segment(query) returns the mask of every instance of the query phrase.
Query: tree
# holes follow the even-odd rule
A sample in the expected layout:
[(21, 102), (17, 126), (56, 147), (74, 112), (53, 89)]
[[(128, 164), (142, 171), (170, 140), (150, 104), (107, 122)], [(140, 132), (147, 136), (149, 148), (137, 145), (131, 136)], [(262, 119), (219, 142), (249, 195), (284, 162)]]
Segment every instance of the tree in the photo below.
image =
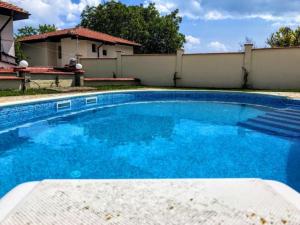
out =
[(22, 37), (27, 36), (36, 35), (38, 33), (37, 29), (30, 26), (26, 26), (22, 28), (20, 28), (19, 27), (18, 32), (16, 36), (18, 37)]
[(154, 4), (150, 4), (146, 7), (142, 5), (136, 6), (128, 6), (119, 2), (111, 1), (92, 7), (86, 7), (81, 14), (81, 26), (97, 31), (109, 34), (115, 36), (134, 41), (142, 45), (143, 46), (136, 51), (142, 53), (175, 53), (177, 49), (182, 48), (185, 41), (185, 36), (179, 32), (179, 28), (182, 18), (178, 15), (179, 11), (176, 10), (167, 15), (161, 16)]
[(267, 44), (272, 47), (285, 47), (300, 46), (300, 27), (294, 30), (288, 27), (280, 27), (278, 31), (272, 34), (271, 35), (267, 40)]
[(43, 24), (41, 24), (36, 28), (35, 28), (31, 26), (26, 26), (22, 28), (19, 28), (17, 34), (15, 36), (18, 38), (28, 36), (39, 34), (41, 34), (49, 32), (55, 31), (58, 29), (54, 26), (56, 25)]
[(39, 25), (38, 28), (35, 28), (31, 26), (26, 26), (22, 28), (19, 28), (17, 34), (15, 34), (15, 49), (16, 61), (18, 62), (22, 60), (27, 58), (21, 48), (21, 43), (17, 40), (23, 37), (28, 36), (45, 33), (53, 31), (55, 31), (58, 29), (54, 26), (56, 25), (41, 24), (43, 25)]
[(55, 25), (53, 24), (54, 25), (45, 24), (41, 25), (41, 23), (37, 29), (37, 32), (40, 34), (51, 32), (56, 31), (57, 29)]

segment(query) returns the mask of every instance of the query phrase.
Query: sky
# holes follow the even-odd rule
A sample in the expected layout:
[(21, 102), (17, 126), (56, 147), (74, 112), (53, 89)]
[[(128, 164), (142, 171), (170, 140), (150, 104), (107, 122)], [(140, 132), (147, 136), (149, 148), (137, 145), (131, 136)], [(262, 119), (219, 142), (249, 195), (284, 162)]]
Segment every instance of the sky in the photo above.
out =
[[(119, 0), (123, 3), (130, 5), (142, 4), (146, 5), (152, 2), (156, 4), (156, 6), (162, 15), (169, 13), (178, 8), (183, 19), (180, 30), (186, 37), (185, 51), (189, 53), (204, 52), (222, 52), (239, 51), (246, 37), (251, 39), (255, 43), (256, 47), (266, 47), (266, 41), (270, 34), (275, 31), (281, 26), (289, 26), (294, 28), (300, 25), (300, 0)], [(37, 26), (39, 24), (54, 24), (59, 28), (66, 28), (73, 27), (79, 23), (81, 11), (88, 5), (97, 5), (105, 0), (5, 0), (23, 8), (31, 13), (30, 19), (21, 21), (15, 23), (15, 29), (27, 25)]]

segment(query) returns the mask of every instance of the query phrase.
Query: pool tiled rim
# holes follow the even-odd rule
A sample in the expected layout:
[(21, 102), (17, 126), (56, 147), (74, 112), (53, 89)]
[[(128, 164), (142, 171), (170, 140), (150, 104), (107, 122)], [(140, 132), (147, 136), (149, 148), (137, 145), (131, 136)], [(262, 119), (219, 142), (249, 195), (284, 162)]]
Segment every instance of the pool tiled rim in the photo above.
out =
[[(295, 106), (300, 107), (300, 101), (298, 100), (284, 97), (260, 94), (237, 92), (198, 91), (188, 90), (190, 91), (158, 90), (139, 90), (135, 91), (125, 91), (103, 92), (80, 94), (51, 98), (32, 100), (24, 102), (17, 102), (2, 104), (0, 104), (0, 129), (10, 128), (16, 126), (37, 120), (62, 115), (66, 113), (64, 110), (57, 112), (57, 102), (67, 100), (71, 102), (70, 112), (74, 112), (91, 109), (91, 108), (136, 102), (155, 101), (186, 100), (195, 101), (217, 101), (233, 103), (241, 103), (259, 105), (278, 108), (284, 108), (292, 105)], [(91, 97), (97, 97), (97, 102), (94, 104), (86, 104), (86, 99)]]

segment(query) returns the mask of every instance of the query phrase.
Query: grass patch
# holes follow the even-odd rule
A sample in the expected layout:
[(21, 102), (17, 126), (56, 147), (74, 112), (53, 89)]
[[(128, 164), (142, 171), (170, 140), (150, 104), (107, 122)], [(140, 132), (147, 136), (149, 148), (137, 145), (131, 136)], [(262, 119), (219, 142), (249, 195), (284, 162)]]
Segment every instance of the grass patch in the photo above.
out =
[[(97, 92), (98, 91), (103, 91), (124, 90), (130, 90), (147, 88), (156, 89), (160, 89), (181, 90), (187, 90), (218, 91), (230, 91), (251, 92), (253, 93), (258, 92), (270, 92), (268, 93), (277, 92), (291, 92), (300, 93), (300, 89), (284, 90), (264, 90), (242, 89), (233, 89), (211, 88), (192, 88), (170, 87), (160, 87), (144, 86), (138, 85), (140, 86), (132, 86), (114, 85), (110, 85), (108, 86), (100, 86), (96, 87)], [(63, 91), (50, 89), (44, 89), (40, 88), (42, 89), (29, 89), (24, 92), (17, 90), (0, 90), (0, 97), (11, 96), (21, 96), (32, 95), (53, 94), (64, 93)], [(83, 91), (78, 91), (74, 90), (76, 91), (70, 91), (74, 93), (81, 92), (85, 92)]]
[(29, 89), (24, 92), (19, 90), (0, 90), (0, 97), (11, 96), (18, 96), (31, 95), (48, 94), (52, 94), (59, 93), (59, 91), (52, 90), (46, 89)]

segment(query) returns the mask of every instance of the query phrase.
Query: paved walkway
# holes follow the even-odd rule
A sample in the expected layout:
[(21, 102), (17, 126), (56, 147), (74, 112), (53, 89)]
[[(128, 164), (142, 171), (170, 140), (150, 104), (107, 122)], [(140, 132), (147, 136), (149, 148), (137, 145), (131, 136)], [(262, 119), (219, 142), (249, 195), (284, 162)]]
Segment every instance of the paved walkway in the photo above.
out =
[[(188, 179), (186, 180), (51, 180), (47, 180), (37, 184), (34, 188), (0, 224), (5, 225), (52, 225), (56, 224), (71, 225), (100, 225), (105, 224), (144, 225), (192, 225), (196, 224), (221, 225), (300, 225), (300, 211), (292, 204), (283, 198), (281, 194), (273, 189), (272, 184), (261, 180), (194, 180)], [(290, 197), (296, 201), (295, 195)], [(0, 202), (0, 206), (6, 202)]]

